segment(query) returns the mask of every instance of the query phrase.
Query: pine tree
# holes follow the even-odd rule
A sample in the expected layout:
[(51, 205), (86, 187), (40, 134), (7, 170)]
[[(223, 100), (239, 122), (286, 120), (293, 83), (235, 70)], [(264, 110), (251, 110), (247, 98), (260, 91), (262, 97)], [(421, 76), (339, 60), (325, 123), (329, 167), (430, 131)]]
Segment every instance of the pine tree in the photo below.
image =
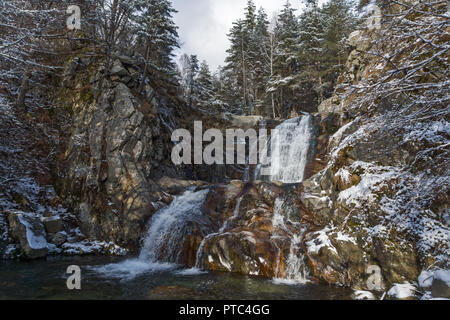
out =
[[(163, 74), (170, 78), (174, 76), (176, 68), (173, 62), (173, 50), (179, 46), (178, 41), (178, 28), (173, 21), (173, 15), (176, 11), (168, 0), (132, 0), (130, 4), (134, 10), (132, 31), (136, 34), (136, 44), (141, 53), (146, 65), (150, 65)], [(147, 74), (147, 68), (145, 68), (141, 81), (141, 89), (145, 82)]]
[(354, 6), (353, 1), (345, 0), (335, 0), (326, 3), (322, 9), (322, 15), (325, 21), (324, 40), (323, 64), (324, 72), (324, 89), (326, 97), (330, 96), (333, 89), (336, 85), (336, 81), (338, 77), (344, 70), (344, 64), (347, 58), (347, 49), (345, 43), (348, 36), (351, 32), (357, 28), (357, 18), (353, 10)]
[(280, 107), (278, 111), (282, 116), (287, 116), (292, 106), (294, 93), (292, 85), (294, 85), (295, 75), (298, 70), (297, 48), (298, 34), (298, 23), (295, 14), (295, 10), (291, 5), (287, 0), (277, 20), (274, 31), (274, 36), (276, 40), (274, 59), (274, 73), (270, 81), (270, 85), (269, 92), (276, 93)]
[(323, 71), (323, 59), (325, 39), (325, 19), (316, 1), (308, 1), (306, 9), (300, 16), (298, 58), (301, 65), (301, 71), (297, 78), (297, 86), (303, 89), (302, 100), (312, 105), (319, 104), (324, 100)]
[(255, 106), (258, 114), (263, 114), (270, 117), (271, 110), (263, 110), (264, 106), (270, 104), (268, 100), (268, 96), (265, 91), (271, 74), (270, 71), (270, 54), (271, 36), (268, 29), (269, 23), (267, 15), (262, 7), (260, 7), (256, 20), (256, 26), (254, 32), (253, 42), (254, 46), (254, 54), (252, 63), (253, 75), (253, 83), (255, 102)]
[(245, 27), (245, 23), (243, 20), (239, 20), (233, 23), (233, 26), (228, 36), (232, 46), (227, 51), (228, 55), (225, 61), (226, 62), (225, 71), (232, 71), (226, 75), (231, 76), (233, 84), (228, 93), (234, 96), (234, 103), (239, 105), (241, 112), (248, 112), (248, 88), (247, 84), (248, 80), (247, 75), (248, 75), (247, 56), (247, 31)]

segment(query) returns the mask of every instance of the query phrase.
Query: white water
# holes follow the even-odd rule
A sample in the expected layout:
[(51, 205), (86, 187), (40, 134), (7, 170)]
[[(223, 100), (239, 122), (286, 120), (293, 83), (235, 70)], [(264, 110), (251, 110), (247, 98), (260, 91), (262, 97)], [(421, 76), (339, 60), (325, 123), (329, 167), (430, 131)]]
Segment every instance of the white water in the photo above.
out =
[[(310, 145), (310, 141), (312, 137), (311, 126), (312, 117), (308, 114), (297, 118), (287, 120), (276, 127), (270, 138), (271, 141), (267, 145), (266, 149), (262, 152), (260, 161), (256, 173), (257, 179), (261, 179), (262, 177), (267, 175), (271, 181), (280, 181), (284, 183), (295, 183), (303, 181), (304, 173)], [(270, 152), (267, 152), (269, 148)]]
[[(206, 198), (208, 190), (195, 191), (188, 190), (182, 195), (174, 199), (171, 204), (155, 213), (150, 220), (148, 232), (145, 238), (143, 247), (137, 259), (129, 259), (117, 264), (111, 264), (93, 269), (107, 276), (123, 279), (129, 279), (144, 273), (175, 269), (179, 267), (172, 262), (176, 262), (181, 251), (186, 228), (193, 223), (201, 227), (203, 234), (210, 232), (209, 227), (203, 224), (203, 215), (200, 209)], [(311, 136), (311, 116), (307, 115), (301, 117), (287, 120), (276, 127), (278, 133), (272, 136), (270, 156), (263, 157), (261, 163), (270, 165), (270, 179), (288, 183), (302, 182), (307, 159)], [(275, 281), (302, 283), (306, 281), (307, 271), (300, 248), (302, 234), (293, 234), (286, 225), (285, 217), (280, 213), (282, 209), (282, 203), (276, 202), (273, 220), (274, 228), (288, 233), (291, 242), (289, 255), (286, 260), (286, 276), (283, 280), (276, 277)], [(226, 220), (218, 232), (210, 233), (203, 239), (197, 251), (195, 268), (179, 271), (179, 274), (191, 275), (201, 272), (199, 266), (203, 253), (203, 249), (207, 240), (216, 235), (223, 233), (229, 226), (230, 222), (238, 216), (242, 198), (238, 198), (232, 216)], [(250, 180), (249, 171), (250, 167), (247, 163), (244, 179)], [(283, 236), (274, 231), (272, 238)], [(263, 151), (263, 155), (267, 155), (267, 151)], [(263, 169), (260, 164), (259, 169)]]
[[(279, 277), (279, 264), (277, 267), (273, 281), (277, 283), (294, 284), (300, 284), (308, 282), (307, 278), (308, 276), (308, 270), (304, 261), (304, 256), (300, 247), (303, 235), (302, 229), (298, 234), (295, 234), (287, 227), (286, 222), (293, 224), (299, 224), (289, 220), (282, 215), (283, 206), (283, 202), (280, 198), (276, 198), (274, 206), (274, 214), (272, 220), (273, 230), (272, 239), (281, 238), (283, 237), (282, 233), (287, 232), (291, 241), (289, 254), (285, 262), (286, 264), (286, 275), (282, 278)], [(278, 248), (278, 264), (281, 256), (280, 248)], [(282, 231), (284, 232), (278, 232), (278, 230)]]
[[(152, 216), (140, 255), (137, 259), (128, 259), (122, 262), (110, 264), (104, 266), (90, 268), (93, 270), (109, 278), (116, 278), (124, 280), (130, 280), (141, 274), (169, 270), (173, 270), (179, 267), (177, 264), (173, 263), (181, 252), (186, 224), (190, 222), (197, 222), (201, 227), (201, 221), (202, 213), (200, 209), (204, 202), (209, 191), (207, 189), (195, 192), (191, 190), (186, 191), (183, 195), (176, 197), (169, 206), (161, 209)], [(189, 271), (179, 271), (179, 274), (188, 275), (199, 273), (199, 270), (193, 269), (188, 269)]]
[(139, 257), (140, 260), (155, 262), (158, 261), (174, 261), (181, 251), (182, 241), (184, 234), (186, 223), (190, 221), (200, 223), (203, 215), (200, 209), (205, 200), (209, 190), (205, 189), (200, 191), (195, 192), (188, 190), (181, 196), (175, 198), (170, 205), (160, 210), (152, 216), (142, 250)]

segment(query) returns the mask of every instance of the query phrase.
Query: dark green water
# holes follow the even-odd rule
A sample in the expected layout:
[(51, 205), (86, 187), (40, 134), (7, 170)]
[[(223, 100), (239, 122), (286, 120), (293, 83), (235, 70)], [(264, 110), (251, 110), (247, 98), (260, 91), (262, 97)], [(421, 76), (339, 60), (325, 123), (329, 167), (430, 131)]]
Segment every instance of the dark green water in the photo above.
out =
[[(193, 299), (267, 299), (271, 300), (280, 299), (350, 299), (351, 291), (347, 289), (331, 286), (314, 284), (292, 285), (275, 283), (270, 279), (215, 272), (187, 275), (178, 274), (181, 268), (159, 271), (150, 271), (142, 273), (131, 279), (127, 280), (109, 277), (92, 270), (91, 266), (103, 266), (111, 263), (122, 262), (125, 258), (93, 257), (57, 257), (27, 262), (13, 261), (0, 261), (0, 299)], [(79, 265), (81, 269), (81, 290), (68, 290), (66, 286), (67, 277), (66, 270), (69, 265)]]

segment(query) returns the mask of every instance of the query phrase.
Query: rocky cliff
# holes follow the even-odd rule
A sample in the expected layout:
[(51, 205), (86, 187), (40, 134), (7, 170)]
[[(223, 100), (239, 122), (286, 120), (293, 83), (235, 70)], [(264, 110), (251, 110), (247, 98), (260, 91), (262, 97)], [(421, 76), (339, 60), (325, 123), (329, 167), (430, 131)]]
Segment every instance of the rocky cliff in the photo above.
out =
[[(171, 133), (175, 128), (186, 128), (192, 132), (193, 121), (203, 121), (205, 128), (257, 128), (263, 119), (210, 113), (189, 108), (179, 97), (176, 87), (155, 76), (139, 91), (138, 80), (143, 66), (131, 56), (115, 55), (111, 62), (96, 58), (72, 58), (66, 61), (63, 82), (50, 94), (52, 107), (45, 111), (41, 108), (30, 109), (28, 115), (15, 115), (6, 99), (0, 100), (2, 142), (0, 153), (1, 184), (0, 249), (8, 258), (17, 254), (27, 258), (44, 257), (49, 254), (119, 254), (140, 249), (150, 220), (161, 208), (166, 208), (185, 191), (194, 192), (208, 190), (198, 214), (177, 230), (177, 246), (161, 246), (160, 259), (209, 270), (232, 272), (298, 281), (310, 280), (348, 286), (360, 290), (371, 290), (380, 295), (399, 285), (424, 293), (433, 282), (426, 281), (437, 268), (449, 270), (449, 149), (448, 88), (440, 82), (445, 74), (448, 57), (427, 54), (425, 45), (419, 49), (409, 36), (397, 38), (395, 31), (357, 31), (348, 39), (351, 50), (346, 73), (341, 76), (335, 95), (320, 105), (314, 117), (314, 131), (303, 183), (285, 184), (275, 181), (242, 181), (245, 167), (222, 165), (173, 165), (170, 159), (172, 146)], [(423, 44), (438, 46), (449, 41), (445, 36), (428, 39), (425, 31)], [(280, 120), (265, 124), (272, 129)], [(417, 23), (426, 23), (426, 18), (418, 18)], [(449, 28), (445, 22), (436, 29)]]

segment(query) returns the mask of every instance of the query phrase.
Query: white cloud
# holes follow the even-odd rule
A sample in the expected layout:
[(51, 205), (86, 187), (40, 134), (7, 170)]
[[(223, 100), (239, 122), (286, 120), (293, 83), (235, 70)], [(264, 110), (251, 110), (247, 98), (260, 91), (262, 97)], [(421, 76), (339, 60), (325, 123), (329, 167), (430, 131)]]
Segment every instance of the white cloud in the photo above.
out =
[[(179, 27), (179, 32), (181, 43), (181, 48), (176, 54), (181, 55), (182, 53), (193, 54), (197, 54), (200, 61), (205, 59), (214, 71), (218, 65), (223, 65), (227, 50), (229, 46), (227, 35), (234, 21), (242, 17), (248, 0), (173, 0), (173, 6), (178, 12), (174, 17), (175, 22)], [(283, 7), (285, 0), (254, 0), (257, 9), (262, 6), (270, 18), (274, 12), (279, 11)], [(299, 10), (303, 7), (301, 0), (290, 0), (293, 7)]]

